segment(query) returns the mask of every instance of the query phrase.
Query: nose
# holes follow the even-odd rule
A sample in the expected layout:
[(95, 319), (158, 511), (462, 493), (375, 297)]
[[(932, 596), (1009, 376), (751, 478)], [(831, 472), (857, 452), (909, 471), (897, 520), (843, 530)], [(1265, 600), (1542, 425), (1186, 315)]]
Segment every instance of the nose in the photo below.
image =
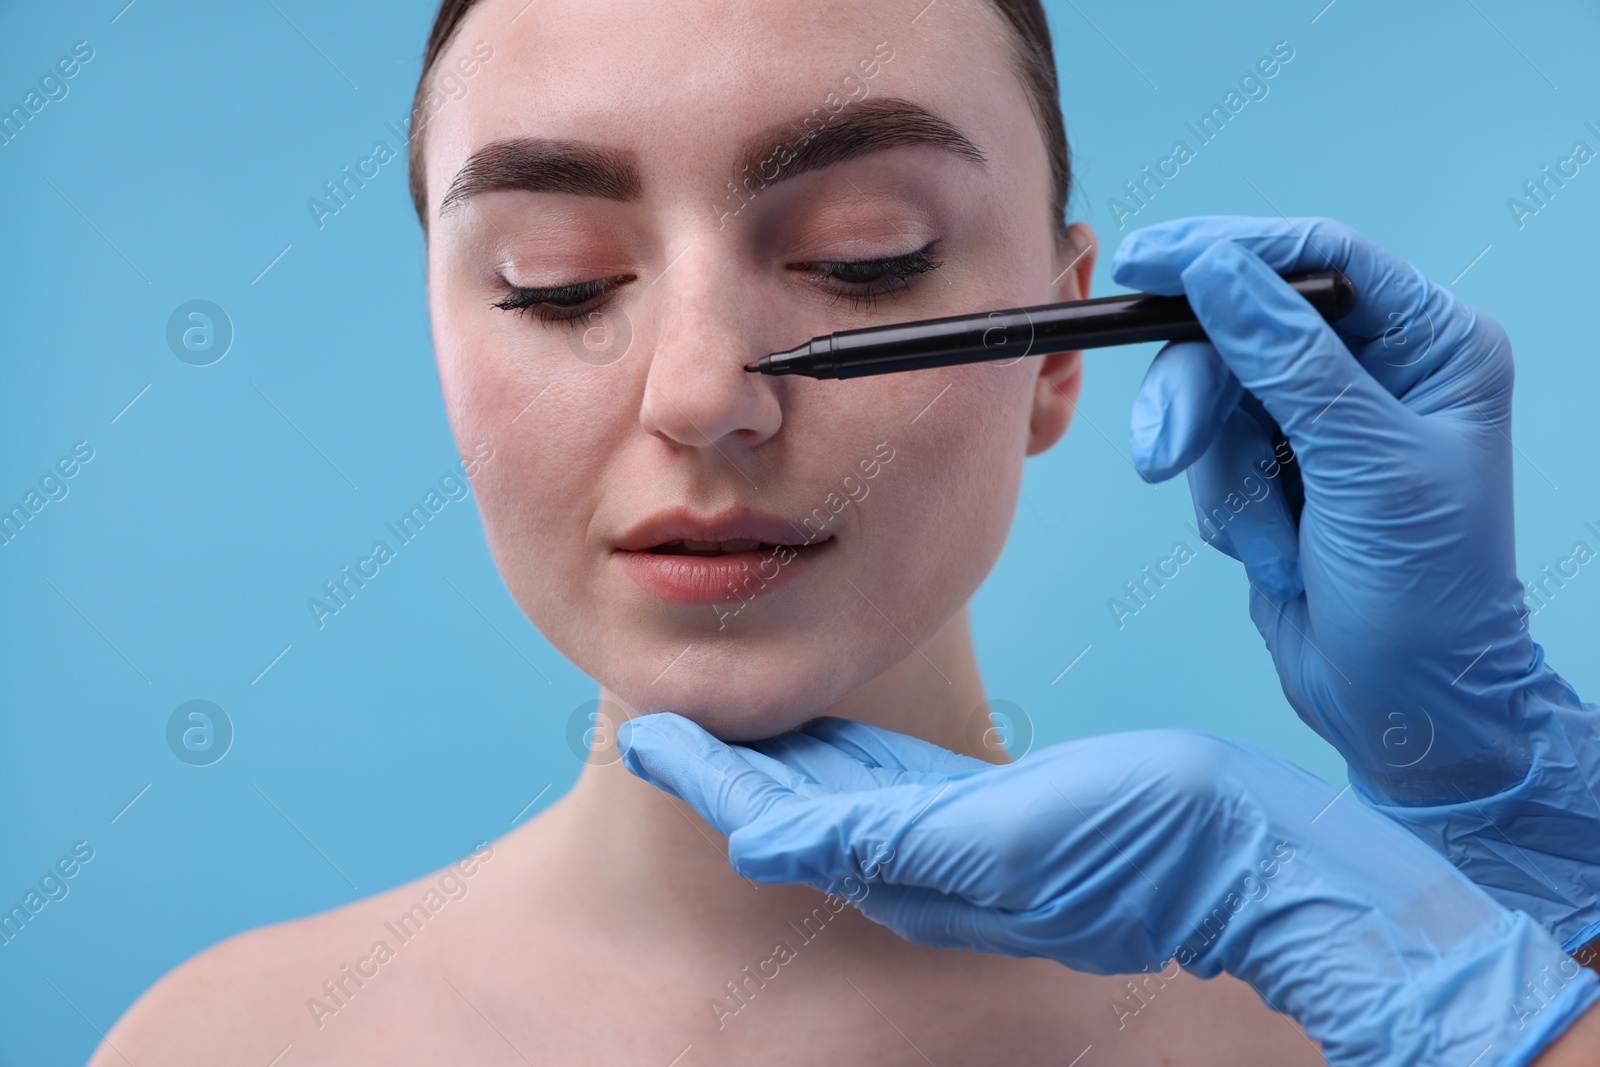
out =
[(743, 365), (768, 351), (760, 346), (760, 299), (750, 278), (725, 261), (728, 248), (717, 248), (715, 238), (702, 238), (696, 243), (707, 247), (689, 248), (650, 285), (658, 290), (659, 327), (646, 378), (639, 419), (646, 431), (669, 443), (702, 450), (749, 449), (775, 435), (783, 419), (776, 379), (743, 371)]

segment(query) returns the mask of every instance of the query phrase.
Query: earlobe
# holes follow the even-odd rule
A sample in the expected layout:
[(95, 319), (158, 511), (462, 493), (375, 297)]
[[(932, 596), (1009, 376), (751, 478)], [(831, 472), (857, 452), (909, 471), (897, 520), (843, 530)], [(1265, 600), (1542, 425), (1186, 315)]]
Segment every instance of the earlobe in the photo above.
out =
[[(1035, 384), (1026, 455), (1036, 455), (1053, 446), (1066, 431), (1076, 410), (1081, 384), (1081, 351), (1045, 355)], [(1097, 252), (1097, 240), (1091, 228), (1080, 222), (1069, 227), (1054, 269), (1057, 273), (1053, 280), (1054, 298), (1061, 302), (1088, 298)]]

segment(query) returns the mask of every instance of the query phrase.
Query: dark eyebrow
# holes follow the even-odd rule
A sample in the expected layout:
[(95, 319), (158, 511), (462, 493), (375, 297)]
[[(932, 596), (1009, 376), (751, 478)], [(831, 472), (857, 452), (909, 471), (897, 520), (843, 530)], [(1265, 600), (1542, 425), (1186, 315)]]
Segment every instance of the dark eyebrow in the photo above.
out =
[(872, 152), (903, 146), (924, 145), (944, 149), (979, 165), (987, 165), (984, 153), (955, 126), (917, 104), (898, 98), (882, 98), (850, 103), (832, 116), (823, 108), (785, 123), (776, 124), (748, 142), (738, 158), (737, 174), (748, 170), (765, 185), (838, 164)]
[[(925, 145), (944, 149), (979, 165), (987, 165), (984, 153), (956, 127), (917, 104), (896, 97), (850, 103), (833, 115), (822, 109), (770, 127), (746, 142), (734, 173), (753, 172), (762, 187), (871, 153), (901, 146)], [(642, 180), (631, 155), (583, 142), (544, 138), (516, 138), (497, 141), (476, 150), (456, 175), (439, 206), (441, 217), (456, 203), (482, 193), (509, 190), (562, 193), (628, 202), (641, 198)]]
[(495, 141), (477, 150), (455, 176), (438, 209), (441, 216), (455, 203), (482, 193), (509, 190), (562, 193), (624, 201), (638, 200), (643, 193), (638, 168), (629, 156), (618, 151), (576, 141), (541, 138), (520, 138)]

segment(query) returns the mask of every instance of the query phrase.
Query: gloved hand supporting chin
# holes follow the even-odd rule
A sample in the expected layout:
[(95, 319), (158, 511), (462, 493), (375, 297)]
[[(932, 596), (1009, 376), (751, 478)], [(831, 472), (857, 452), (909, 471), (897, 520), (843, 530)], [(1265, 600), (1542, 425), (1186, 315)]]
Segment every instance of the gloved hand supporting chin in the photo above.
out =
[(842, 719), (820, 718), (796, 732), (747, 746), (727, 746), (681, 716), (659, 712), (624, 723), (618, 738), (628, 770), (685, 800), (727, 839), (733, 868), (754, 881), (806, 884), (848, 899), (870, 918), (918, 945), (1052, 959), (1079, 970), (1107, 974), (1159, 971), (1169, 960), (1204, 978), (1226, 972), (1249, 982), (1270, 1006), (1296, 1019), (1336, 1065), (1467, 1064), (1521, 1067), (1600, 997), (1594, 974), (1578, 966), (1532, 918), (1503, 909), (1416, 837), (1304, 771), (1253, 747), (1185, 730), (1114, 734), (1052, 746), (1005, 767), (965, 758), (913, 737)]

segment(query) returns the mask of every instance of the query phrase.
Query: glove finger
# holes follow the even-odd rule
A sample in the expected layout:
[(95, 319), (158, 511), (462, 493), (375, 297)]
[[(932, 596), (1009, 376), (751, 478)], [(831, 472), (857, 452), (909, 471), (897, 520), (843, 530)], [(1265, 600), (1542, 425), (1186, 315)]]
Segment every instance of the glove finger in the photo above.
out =
[(1047, 956), (1051, 947), (1041, 941), (1030, 947), (1015, 945), (1015, 933), (1002, 927), (1000, 917), (991, 909), (980, 907), (964, 899), (935, 889), (874, 883), (863, 888), (865, 895), (851, 901), (864, 916), (910, 942), (925, 947), (995, 953), (1017, 956)]
[(735, 754), (756, 771), (767, 776), (802, 799), (810, 799), (831, 794), (842, 789), (874, 788), (874, 784), (863, 776), (862, 780), (840, 787), (824, 783), (812, 769), (789, 757), (789, 750), (783, 745), (774, 746), (770, 744), (773, 738), (758, 742), (750, 742), (735, 746)]
[[(1443, 753), (1463, 730), (1459, 728), (1443, 735), (1426, 707), (1387, 686), (1375, 689), (1358, 680), (1353, 664), (1335, 662), (1326, 653), (1326, 642), (1319, 640), (1305, 596), (1279, 603), (1254, 588), (1250, 599), (1250, 615), (1274, 659), (1282, 687), (1300, 719), (1345, 757), (1352, 780), (1387, 797), (1453, 795), (1464, 779), (1460, 768), (1447, 757), (1438, 765), (1421, 762), (1429, 756)], [(1509, 753), (1516, 751), (1515, 738), (1501, 746)], [(1331, 688), (1345, 703), (1336, 703)]]
[[(1306, 626), (1309, 620), (1304, 602), (1298, 599), (1282, 600), (1269, 596), (1261, 588), (1253, 586), (1249, 598), (1249, 611), (1251, 619), (1273, 657), (1284, 679), (1301, 677), (1303, 664), (1302, 657)], [(1285, 640), (1285, 636), (1299, 640)]]
[(1505, 422), (1509, 417), (1513, 373), (1509, 341), (1495, 320), (1460, 302), (1449, 289), (1431, 283), (1421, 271), (1339, 221), (1316, 217), (1279, 219), (1232, 216), (1213, 216), (1175, 220), (1137, 231), (1123, 241), (1113, 260), (1113, 278), (1120, 284), (1175, 296), (1184, 291), (1181, 273), (1212, 244), (1227, 239), (1254, 253), (1278, 273), (1338, 269), (1356, 288), (1356, 306), (1332, 327), (1361, 364), (1387, 391), (1418, 411), (1460, 413), (1463, 417)]
[(1201, 538), (1244, 564), (1250, 583), (1281, 602), (1299, 596), (1304, 589), (1299, 564), (1299, 533), (1281, 477), (1269, 477), (1266, 472), (1282, 467), (1275, 458), (1270, 431), (1243, 408), (1235, 408), (1212, 447), (1188, 469), (1187, 476)]
[(821, 716), (802, 726), (802, 732), (823, 741), (869, 766), (934, 776), (939, 780), (954, 774), (991, 768), (992, 764), (954, 752), (919, 738), (841, 717)]
[(752, 764), (804, 796), (820, 795), (825, 792), (869, 791), (903, 783), (942, 780), (945, 775), (886, 768), (865, 762), (853, 754), (819, 737), (798, 730), (748, 744)]
[(1433, 288), (1417, 269), (1344, 224), (1324, 217), (1268, 218), (1241, 216), (1205, 216), (1168, 221), (1135, 232), (1124, 239), (1114, 256), (1112, 276), (1118, 284), (1164, 295), (1180, 295), (1187, 291), (1182, 274), (1212, 246), (1224, 240), (1249, 250), (1277, 273), (1336, 269), (1352, 281), (1356, 291), (1356, 305), (1338, 324), (1339, 331), (1364, 340), (1376, 340), (1398, 329), (1425, 336), (1423, 315)]
[[(868, 792), (840, 793), (773, 807), (765, 814), (728, 834), (730, 860), (737, 872), (756, 881), (830, 886), (847, 878), (872, 879), (884, 875), (884, 864), (895, 858), (897, 849), (921, 817), (947, 793), (951, 782), (942, 786), (911, 784), (882, 788)], [(921, 855), (935, 866), (944, 861), (944, 848), (954, 840), (923, 837), (915, 844)], [(943, 882), (916, 880), (916, 884), (947, 884)]]
[(1154, 942), (1158, 932), (1135, 920), (1122, 923), (1106, 917), (1118, 909), (1103, 900), (1056, 900), (1042, 907), (1018, 911), (984, 906), (936, 889), (875, 883), (853, 889), (860, 899), (851, 901), (864, 916), (907, 940), (927, 947), (996, 953), (1019, 958), (1046, 957), (1080, 971), (1099, 974), (1135, 973), (1172, 946)]
[(1315, 310), (1257, 255), (1225, 240), (1212, 246), (1192, 262), (1183, 275), (1190, 302), (1220, 356), (1284, 431), (1305, 465), (1302, 475), (1309, 487), (1318, 475), (1326, 479), (1333, 469), (1350, 474), (1414, 436), (1416, 416), (1361, 367), (1340, 339)]
[(1339, 706), (1329, 699), (1328, 688), (1335, 686), (1343, 688), (1350, 684), (1343, 666), (1329, 659), (1318, 639), (1304, 595), (1285, 601), (1277, 601), (1258, 588), (1252, 588), (1249, 603), (1250, 616), (1272, 657), (1285, 695), (1301, 720), (1348, 758), (1349, 753), (1369, 751), (1370, 745), (1353, 746), (1359, 739), (1352, 728), (1340, 717), (1321, 714), (1320, 709)]
[[(917, 886), (957, 895), (977, 905), (1012, 910), (1036, 906), (1052, 877), (1093, 866), (1094, 876), (1122, 889), (1139, 875), (1114, 863), (1121, 839), (1104, 836), (1149, 801), (1148, 792), (1161, 786), (1143, 774), (1148, 753), (1138, 752), (1100, 764), (1082, 763), (1076, 754), (1104, 746), (1056, 746), (1041, 760), (1008, 765), (990, 765), (948, 777), (942, 784), (906, 784), (864, 793), (845, 793), (778, 808), (729, 836), (729, 849), (736, 871), (757, 881), (827, 885), (850, 876), (900, 886)], [(1069, 764), (1075, 776), (1058, 784), (1050, 777), (1061, 760)], [(1096, 857), (1113, 864), (1110, 869), (1099, 866)], [(1151, 817), (1169, 820), (1171, 812)]]
[(1204, 342), (1173, 342), (1165, 346), (1153, 360), (1134, 400), (1130, 421), (1130, 446), (1134, 464), (1145, 481), (1154, 483), (1166, 480), (1198, 459), (1211, 445), (1243, 393), (1242, 385), (1211, 344)]
[(669, 711), (642, 715), (621, 724), (616, 737), (627, 770), (688, 803), (720, 833), (727, 837), (740, 827), (774, 811), (806, 804), (793, 791), (755, 768), (734, 749), (689, 720)]

